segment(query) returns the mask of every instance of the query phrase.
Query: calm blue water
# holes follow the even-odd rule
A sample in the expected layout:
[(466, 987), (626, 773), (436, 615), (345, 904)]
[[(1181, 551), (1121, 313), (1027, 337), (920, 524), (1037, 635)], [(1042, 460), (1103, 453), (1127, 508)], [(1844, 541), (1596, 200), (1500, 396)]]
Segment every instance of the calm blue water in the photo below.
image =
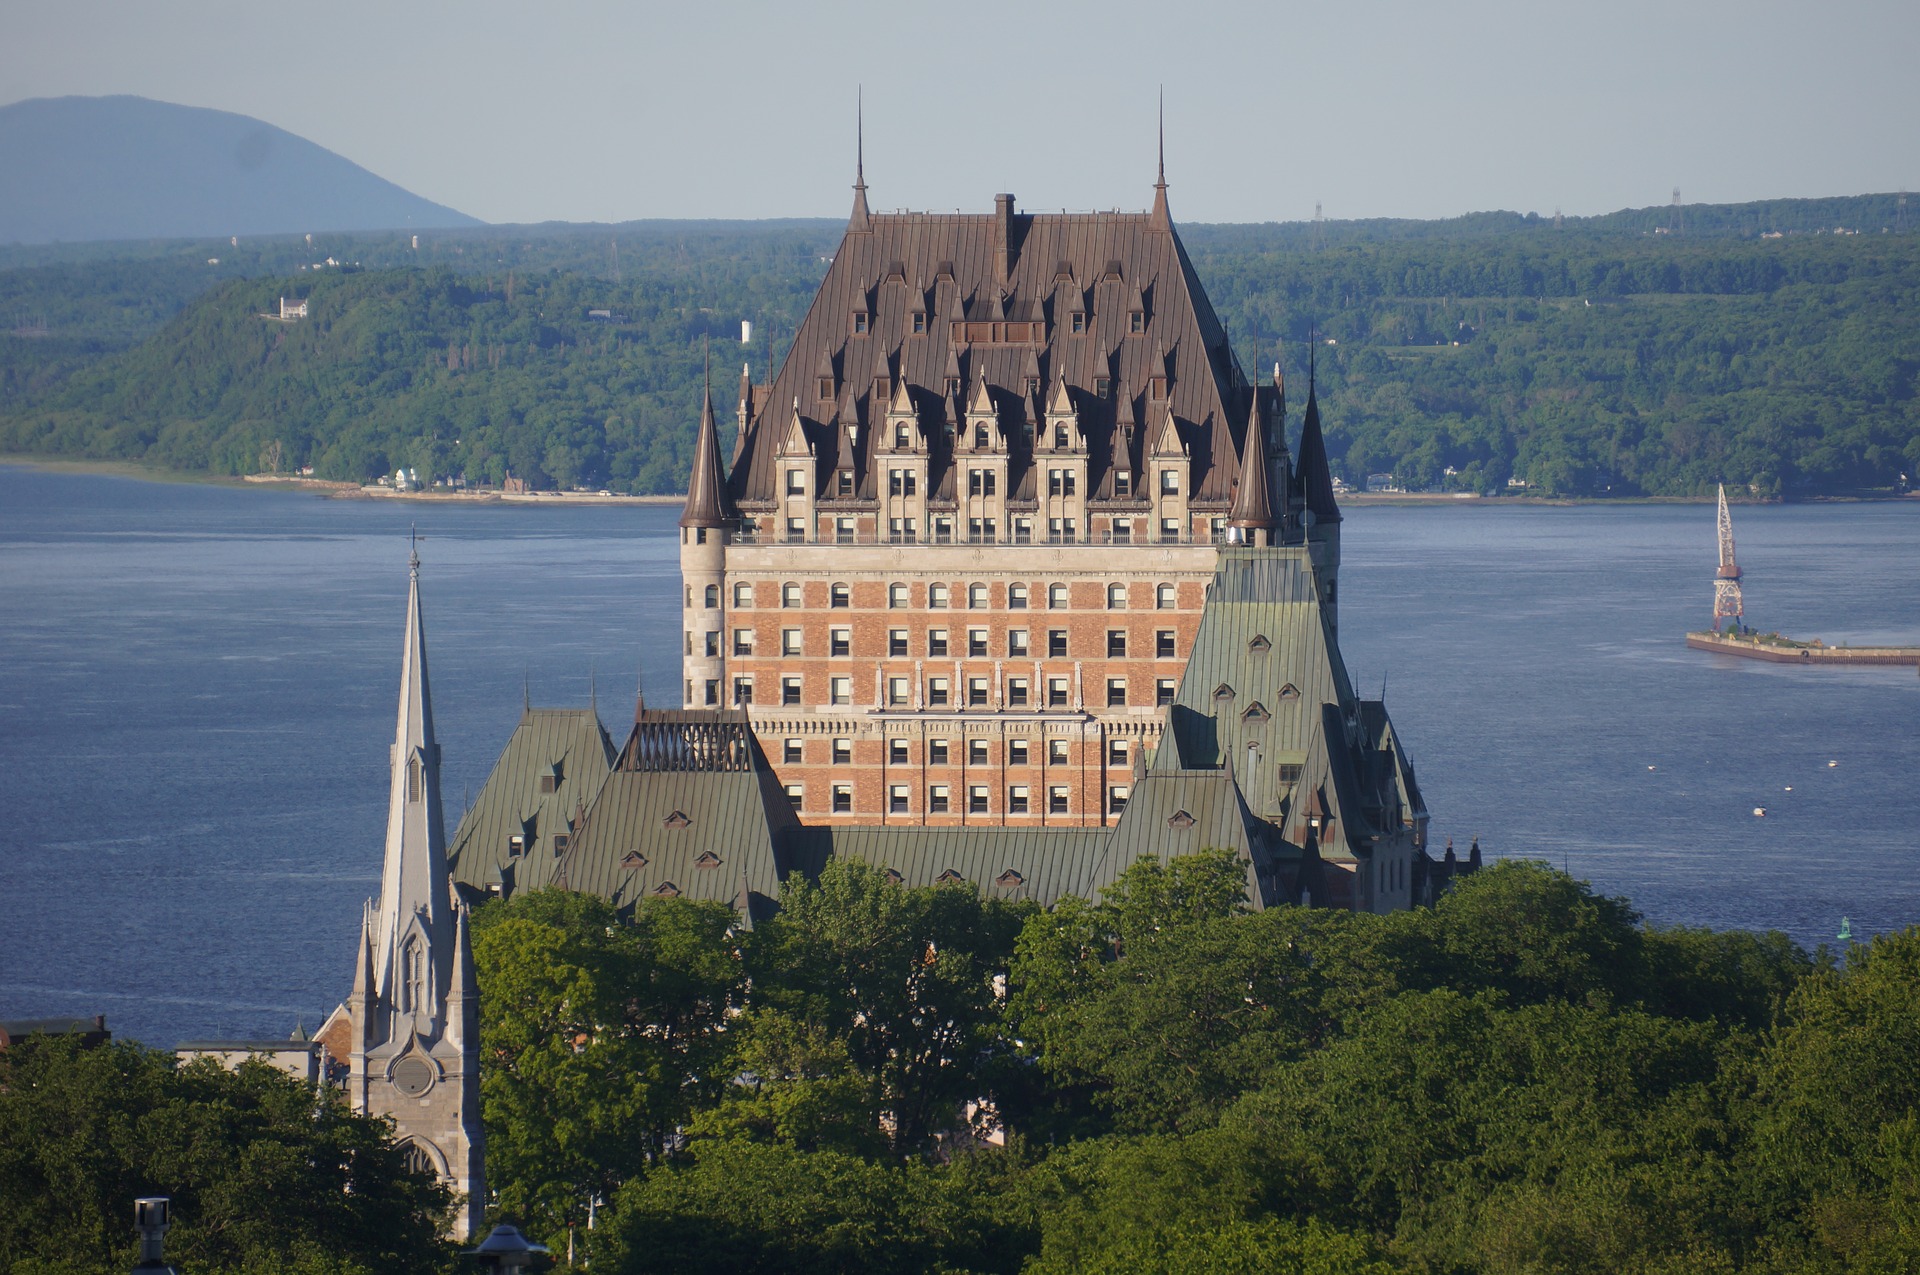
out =
[[(354, 920), (376, 886), (404, 601), (407, 526), (420, 522), (423, 588), (450, 817), (479, 785), (519, 715), (524, 684), (537, 704), (584, 704), (591, 680), (617, 737), (643, 664), (650, 701), (678, 702), (675, 509), (422, 507), (0, 468), (0, 853), (0, 1017), (106, 1013), (117, 1033), (161, 1045), (196, 1036), (271, 1034), (318, 1021), (347, 990)], [(1688, 653), (1679, 636), (1709, 617), (1714, 522), (1709, 507), (1351, 509), (1346, 520), (1341, 630), (1357, 683), (1387, 700), (1419, 767), (1440, 841), (1478, 836), (1489, 854), (1547, 856), (1660, 921), (1783, 929), (1808, 944), (1830, 939), (1844, 913), (1862, 933), (1920, 923), (1920, 680), (1911, 669), (1819, 671)], [(1767, 628), (1854, 642), (1920, 640), (1920, 503), (1738, 509), (1750, 618)]]

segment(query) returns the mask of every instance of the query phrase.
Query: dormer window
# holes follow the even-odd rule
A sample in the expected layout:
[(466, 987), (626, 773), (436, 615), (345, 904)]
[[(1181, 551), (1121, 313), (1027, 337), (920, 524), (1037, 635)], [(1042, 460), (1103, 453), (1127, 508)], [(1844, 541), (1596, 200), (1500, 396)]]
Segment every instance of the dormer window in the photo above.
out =
[(683, 811), (676, 809), (663, 819), (663, 826), (669, 829), (680, 830), (690, 826), (691, 820)]
[(1033, 394), (1038, 392), (1040, 384), (1040, 379), (1036, 376), (1029, 376), (1025, 378), (1025, 389), (1028, 394)]
[(837, 472), (837, 491), (840, 496), (847, 497), (853, 495), (854, 477), (851, 471), (842, 470)]
[(894, 432), (894, 448), (899, 449), (906, 449), (910, 446), (908, 426), (902, 424), (896, 424)]
[(956, 376), (949, 376), (945, 378), (945, 392), (949, 395), (955, 394), (959, 391), (960, 385), (960, 379)]
[(867, 334), (869, 330), (869, 315), (864, 311), (854, 311), (852, 318), (852, 329), (855, 335)]
[(922, 312), (915, 312), (912, 316), (912, 332), (916, 335), (924, 335), (927, 331), (927, 315)]
[(818, 398), (824, 401), (830, 401), (834, 396), (833, 378), (829, 376), (820, 376), (818, 380)]
[(1114, 495), (1118, 498), (1128, 498), (1131, 493), (1131, 473), (1126, 471), (1115, 472), (1114, 481)]
[(1149, 378), (1149, 391), (1150, 397), (1156, 400), (1165, 399), (1167, 392), (1167, 378), (1163, 375), (1156, 375)]
[(1086, 330), (1086, 317), (1084, 313), (1079, 311), (1075, 311), (1070, 314), (1069, 325), (1071, 334), (1084, 334)]
[(985, 425), (975, 425), (974, 430), (974, 440), (973, 445), (977, 448), (985, 448), (989, 445), (988, 430)]
[(1096, 376), (1094, 383), (1095, 392), (1098, 397), (1104, 399), (1110, 396), (1112, 383), (1110, 377), (1104, 376)]
[[(1145, 320), (1144, 311), (1140, 309), (1131, 309), (1129, 313), (1129, 333), (1134, 334), (1142, 334), (1145, 330)], [(864, 327), (858, 330), (864, 331)]]

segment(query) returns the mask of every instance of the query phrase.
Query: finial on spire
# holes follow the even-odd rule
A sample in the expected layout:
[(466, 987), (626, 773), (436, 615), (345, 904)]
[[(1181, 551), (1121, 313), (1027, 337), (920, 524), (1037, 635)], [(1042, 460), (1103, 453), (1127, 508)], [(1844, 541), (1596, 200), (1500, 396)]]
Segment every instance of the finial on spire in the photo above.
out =
[(417, 551), (417, 524), (410, 523), (410, 547), (409, 562), (410, 572), (417, 578), (420, 562)]
[(1153, 224), (1157, 229), (1170, 229), (1171, 223), (1166, 191), (1167, 187), (1164, 162), (1164, 86), (1161, 87), (1158, 112), (1158, 160), (1154, 203), (1151, 216)]
[(856, 182), (854, 186), (855, 198), (848, 232), (867, 232), (870, 228), (864, 172), (863, 86), (858, 86), (856, 102)]

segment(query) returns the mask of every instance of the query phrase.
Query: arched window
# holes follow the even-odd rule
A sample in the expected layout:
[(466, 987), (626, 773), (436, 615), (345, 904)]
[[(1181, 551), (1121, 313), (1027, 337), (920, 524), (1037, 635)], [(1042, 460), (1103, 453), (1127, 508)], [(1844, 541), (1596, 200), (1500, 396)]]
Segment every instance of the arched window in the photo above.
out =
[(753, 593), (752, 584), (745, 582), (739, 582), (734, 585), (733, 594), (733, 605), (737, 608), (751, 607), (753, 603)]
[(1156, 586), (1156, 608), (1161, 609), (1173, 609), (1176, 604), (1176, 595), (1175, 586), (1171, 583), (1161, 583)]
[(1048, 585), (1048, 604), (1051, 609), (1065, 609), (1068, 605), (1068, 587), (1063, 583), (1056, 583)]
[(1124, 584), (1115, 583), (1107, 586), (1107, 609), (1125, 609), (1127, 603), (1126, 588)]

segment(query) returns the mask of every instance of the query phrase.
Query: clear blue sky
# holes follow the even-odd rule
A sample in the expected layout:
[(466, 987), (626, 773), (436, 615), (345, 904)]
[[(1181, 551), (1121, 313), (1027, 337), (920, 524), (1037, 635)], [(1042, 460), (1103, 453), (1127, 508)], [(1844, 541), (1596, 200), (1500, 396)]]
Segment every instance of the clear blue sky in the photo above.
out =
[(1168, 173), (1175, 216), (1186, 221), (1302, 220), (1323, 200), (1327, 217), (1438, 217), (1491, 208), (1582, 214), (1666, 202), (1676, 184), (1690, 203), (1920, 188), (1913, 87), (1920, 28), (1917, 0), (1812, 3), (1589, 0), (1588, 4), (1326, 0), (1315, 5), (1131, 0), (790, 3), (364, 2), (9, 0), (0, 11), (0, 99), (123, 92), (253, 115), (328, 147), (415, 192), (490, 221), (843, 215), (850, 201), (855, 86), (865, 84), (867, 177), (874, 207), (989, 209), (995, 191), (1013, 190), (1026, 208), (1144, 207), (1151, 199), (1156, 88), (1165, 84)]

